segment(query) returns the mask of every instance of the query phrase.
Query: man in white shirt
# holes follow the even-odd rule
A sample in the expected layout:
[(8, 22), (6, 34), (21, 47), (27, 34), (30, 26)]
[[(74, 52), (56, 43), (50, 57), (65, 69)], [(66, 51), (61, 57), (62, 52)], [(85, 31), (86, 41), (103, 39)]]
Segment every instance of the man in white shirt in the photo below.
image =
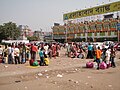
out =
[(48, 44), (45, 44), (44, 48), (46, 56), (48, 53), (48, 48), (49, 48)]
[(15, 64), (20, 64), (19, 54), (20, 52), (19, 48), (18, 48), (16, 44), (14, 51)]
[(107, 49), (106, 53), (106, 57), (105, 62), (106, 60), (107, 67), (108, 69), (110, 62), (110, 53), (111, 55), (110, 49)]

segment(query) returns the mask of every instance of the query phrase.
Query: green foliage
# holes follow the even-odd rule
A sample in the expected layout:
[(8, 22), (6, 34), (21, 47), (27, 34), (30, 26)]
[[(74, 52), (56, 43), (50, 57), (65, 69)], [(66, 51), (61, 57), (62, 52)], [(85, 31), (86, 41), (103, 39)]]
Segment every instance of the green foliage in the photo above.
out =
[(26, 38), (30, 41), (37, 41), (39, 39), (35, 36), (30, 36), (32, 37), (28, 37)]
[(0, 42), (2, 39), (6, 39), (4, 40), (9, 39), (17, 39), (20, 35), (20, 31), (16, 24), (16, 23), (9, 22), (7, 23), (2, 24), (4, 25), (0, 25)]

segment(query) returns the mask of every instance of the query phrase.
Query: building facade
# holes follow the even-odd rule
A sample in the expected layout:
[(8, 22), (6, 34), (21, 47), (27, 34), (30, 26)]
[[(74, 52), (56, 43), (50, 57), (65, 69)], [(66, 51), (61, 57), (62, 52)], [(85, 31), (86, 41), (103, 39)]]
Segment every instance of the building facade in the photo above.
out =
[(32, 31), (29, 27), (30, 26), (24, 25), (19, 25), (20, 33), (21, 31), (20, 39), (25, 40), (27, 40), (27, 37), (33, 36), (33, 32)]
[(37, 37), (39, 41), (44, 41), (44, 33), (41, 31), (34, 31), (34, 32), (33, 36)]
[[(65, 20), (68, 22), (63, 25), (55, 25), (52, 27), (53, 33), (53, 39), (60, 42), (63, 41), (63, 42), (74, 41), (102, 41), (106, 40), (117, 41), (120, 35), (119, 31), (117, 29), (117, 24), (120, 23), (120, 12), (119, 7), (120, 1), (119, 1), (117, 2), (116, 2), (109, 4), (96, 7), (83, 10), (79, 11), (73, 12), (63, 15), (64, 20)], [(93, 17), (95, 16), (90, 13), (93, 13), (93, 10), (96, 15), (97, 15), (97, 19), (91, 20), (88, 19), (83, 21), (77, 22), (72, 22), (72, 21), (77, 19), (75, 18), (82, 17), (78, 19), (87, 17), (88, 18)], [(116, 8), (109, 8), (113, 6), (114, 6), (116, 5)], [(117, 11), (115, 12), (111, 12), (115, 10)], [(110, 12), (110, 14), (106, 14), (109, 12)], [(117, 15), (116, 16), (116, 17), (113, 16)], [(102, 16), (102, 20), (101, 18)], [(87, 16), (88, 15), (90, 16)], [(69, 20), (70, 19), (72, 20)]]

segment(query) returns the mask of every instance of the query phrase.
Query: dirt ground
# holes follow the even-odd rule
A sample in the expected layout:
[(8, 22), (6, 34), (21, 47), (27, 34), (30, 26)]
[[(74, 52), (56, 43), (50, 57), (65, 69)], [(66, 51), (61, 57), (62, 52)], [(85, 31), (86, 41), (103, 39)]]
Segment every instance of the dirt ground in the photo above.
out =
[(120, 52), (117, 52), (116, 63), (117, 67), (115, 68), (111, 68), (103, 70), (97, 70), (94, 68), (91, 69), (85, 68), (86, 62), (90, 61), (90, 59), (89, 59), (69, 58), (65, 56), (65, 51), (64, 49), (59, 52), (61, 52), (60, 57), (50, 59), (50, 63), (49, 66), (43, 66), (33, 67), (29, 66), (29, 63), (17, 65), (11, 64), (12, 65), (4, 64), (0, 64), (0, 90), (42, 90), (120, 90)]

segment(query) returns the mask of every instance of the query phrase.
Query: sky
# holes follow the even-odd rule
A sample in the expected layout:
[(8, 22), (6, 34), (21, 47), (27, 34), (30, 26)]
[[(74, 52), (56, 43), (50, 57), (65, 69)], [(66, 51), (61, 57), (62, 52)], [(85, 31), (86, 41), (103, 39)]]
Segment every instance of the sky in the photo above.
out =
[(106, 4), (111, 2), (120, 1), (118, 0), (0, 0), (0, 25), (2, 25), (4, 23), (8, 23), (10, 21), (17, 24), (18, 25), (28, 25), (31, 30), (34, 31), (42, 29), (44, 31), (51, 31), (51, 27), (55, 24), (53, 23), (58, 23), (63, 24), (63, 14), (75, 11), (80, 10), (87, 8), (94, 7), (100, 5)]

